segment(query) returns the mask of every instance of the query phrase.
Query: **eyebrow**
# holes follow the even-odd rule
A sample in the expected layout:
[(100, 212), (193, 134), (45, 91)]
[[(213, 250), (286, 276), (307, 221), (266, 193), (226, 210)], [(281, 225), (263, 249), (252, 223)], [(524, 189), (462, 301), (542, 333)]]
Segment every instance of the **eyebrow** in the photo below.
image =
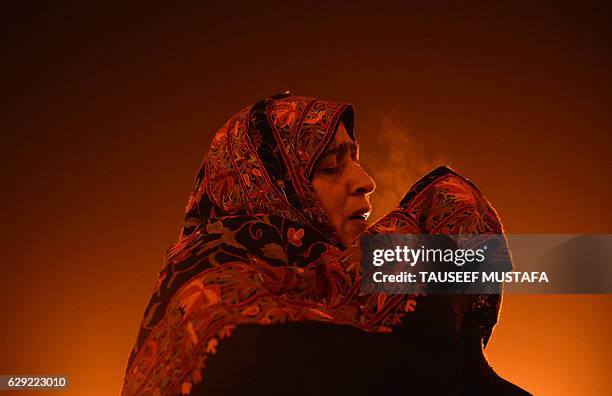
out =
[(357, 155), (359, 152), (359, 144), (356, 142), (346, 142), (338, 145), (334, 147), (331, 147), (323, 153), (322, 158), (330, 155), (334, 155), (343, 154), (348, 151), (349, 153)]

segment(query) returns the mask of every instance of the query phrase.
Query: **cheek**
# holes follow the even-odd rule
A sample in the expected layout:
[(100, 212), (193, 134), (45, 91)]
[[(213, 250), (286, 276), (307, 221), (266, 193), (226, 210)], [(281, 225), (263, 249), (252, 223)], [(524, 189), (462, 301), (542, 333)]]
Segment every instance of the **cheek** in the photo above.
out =
[(343, 226), (344, 213), (343, 213), (345, 197), (339, 183), (334, 183), (321, 182), (317, 183), (313, 183), (316, 192), (319, 196), (329, 214), (330, 221), (339, 232)]
[(343, 218), (344, 220), (343, 211), (344, 202), (341, 195), (337, 193), (340, 192), (336, 190), (329, 200), (330, 202), (328, 209), (333, 223), (340, 232), (343, 225)]

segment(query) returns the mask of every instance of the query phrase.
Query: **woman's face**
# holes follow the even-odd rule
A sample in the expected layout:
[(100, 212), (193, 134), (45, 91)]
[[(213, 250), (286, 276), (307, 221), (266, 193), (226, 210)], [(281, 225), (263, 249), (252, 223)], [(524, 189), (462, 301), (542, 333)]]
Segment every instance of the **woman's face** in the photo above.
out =
[(369, 195), (375, 188), (375, 183), (360, 165), (358, 155), (358, 146), (349, 136), (344, 125), (340, 123), (333, 140), (319, 160), (313, 176), (313, 183), (314, 189), (321, 199), (329, 214), (330, 220), (338, 233), (344, 245), (349, 246), (368, 226), (367, 219), (371, 211), (371, 206), (369, 202)]

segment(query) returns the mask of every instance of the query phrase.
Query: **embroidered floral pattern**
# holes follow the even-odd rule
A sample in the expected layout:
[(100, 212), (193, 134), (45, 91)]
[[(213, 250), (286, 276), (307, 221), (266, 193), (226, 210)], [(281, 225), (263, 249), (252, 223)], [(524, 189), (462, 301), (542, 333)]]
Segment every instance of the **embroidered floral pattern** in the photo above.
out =
[(317, 228), (335, 244), (339, 241), (328, 222), (326, 213), (310, 182), (307, 168), (313, 164), (329, 142), (341, 118), (349, 117), (352, 126), (352, 107), (347, 104), (339, 104), (306, 97), (287, 95), (274, 100), (262, 101), (259, 106), (244, 108), (230, 119), (216, 134), (195, 181), (195, 187), (187, 206), (182, 236), (189, 235), (198, 224), (223, 215), (274, 213), (295, 221), (308, 224)]
[[(337, 122), (349, 106), (293, 96), (285, 96), (262, 102), (257, 109), (244, 109), (231, 119), (215, 136), (196, 179), (194, 190), (190, 196), (180, 240), (168, 249), (166, 262), (145, 312), (138, 338), (129, 359), (122, 391), (123, 395), (189, 394), (205, 373), (206, 360), (217, 352), (218, 345), (238, 326), (245, 324), (265, 325), (301, 321), (317, 321), (357, 327), (365, 331), (387, 333), (416, 307), (415, 295), (360, 294), (360, 251), (357, 245), (343, 250), (330, 230), (325, 213), (308, 180), (308, 171), (331, 138)], [(494, 211), (475, 189), (458, 176), (448, 172), (441, 172), (414, 187), (399, 207), (372, 226), (367, 233), (385, 233), (456, 232), (460, 230), (494, 231), (501, 228)], [(483, 298), (476, 309), (483, 314), (483, 328), (490, 330), (496, 319), (499, 300)], [(255, 121), (268, 120), (269, 124), (253, 123), (253, 113), (258, 113)]]
[(298, 105), (297, 101), (291, 101), (289, 100), (281, 102), (273, 108), (272, 114), (277, 121), (279, 128), (286, 128), (284, 127), (292, 128), (295, 123), (298, 119), (299, 113), (297, 109)]
[(301, 228), (296, 231), (296, 229), (292, 228), (290, 228), (287, 233), (287, 237), (290, 243), (297, 247), (301, 247), (302, 246), (302, 242), (301, 240), (304, 235), (304, 230), (305, 229)]

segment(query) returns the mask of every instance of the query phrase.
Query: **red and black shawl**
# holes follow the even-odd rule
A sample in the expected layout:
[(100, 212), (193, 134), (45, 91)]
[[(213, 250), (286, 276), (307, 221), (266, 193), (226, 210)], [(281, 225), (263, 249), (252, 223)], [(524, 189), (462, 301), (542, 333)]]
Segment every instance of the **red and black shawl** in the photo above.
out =
[[(365, 295), (360, 292), (360, 252), (358, 246), (344, 247), (329, 223), (327, 214), (311, 183), (313, 170), (318, 159), (332, 139), (341, 120), (352, 138), (354, 121), (352, 105), (283, 94), (262, 101), (237, 113), (216, 134), (196, 178), (186, 209), (185, 222), (179, 240), (168, 249), (167, 258), (144, 314), (137, 340), (129, 358), (122, 395), (152, 395), (187, 394), (207, 375), (207, 361), (236, 329), (242, 326), (264, 326), (295, 323), (323, 323), (348, 326), (364, 333), (389, 333), (416, 309), (416, 295)], [(501, 234), (502, 227), (495, 211), (474, 185), (446, 167), (440, 167), (416, 183), (397, 208), (369, 228), (368, 233)], [(478, 298), (472, 309), (478, 313), (485, 344), (497, 319), (501, 299), (499, 295), (483, 295)]]

